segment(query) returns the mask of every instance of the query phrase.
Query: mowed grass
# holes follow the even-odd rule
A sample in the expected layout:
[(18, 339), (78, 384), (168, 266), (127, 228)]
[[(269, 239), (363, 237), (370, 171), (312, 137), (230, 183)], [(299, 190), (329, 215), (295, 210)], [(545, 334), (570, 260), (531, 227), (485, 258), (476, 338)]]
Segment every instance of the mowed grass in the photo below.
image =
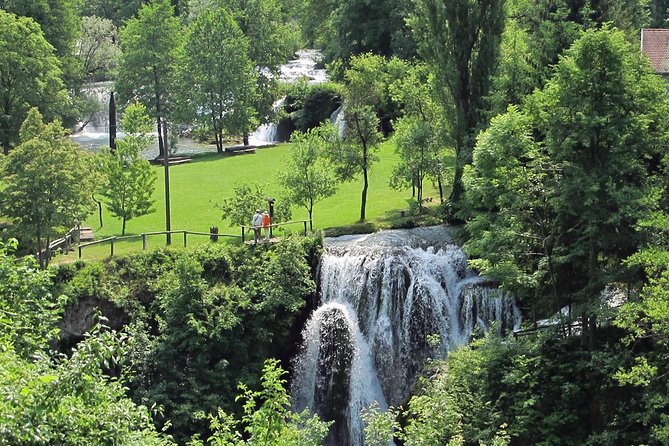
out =
[[(278, 181), (278, 173), (284, 169), (290, 156), (291, 144), (281, 144), (273, 147), (257, 149), (255, 154), (231, 156), (214, 154), (201, 156), (190, 163), (170, 167), (171, 219), (172, 230), (182, 230), (206, 232), (213, 226), (219, 227), (219, 233), (240, 235), (242, 230), (238, 226), (230, 227), (228, 221), (222, 221), (222, 212), (214, 206), (233, 194), (234, 188), (242, 184), (255, 182), (266, 184), (265, 191), (268, 196), (279, 198), (284, 194)], [(385, 142), (378, 151), (379, 160), (371, 168), (365, 221), (381, 222), (409, 207), (411, 200), (411, 188), (399, 191), (389, 188), (389, 181), (394, 167), (399, 161), (392, 142)], [(316, 204), (314, 210), (314, 229), (354, 225), (359, 220), (362, 185), (362, 177), (354, 181), (340, 184), (335, 195)], [(154, 194), (156, 212), (128, 221), (125, 235), (165, 230), (164, 169), (160, 166), (155, 166), (157, 177)], [(105, 209), (103, 221), (104, 225), (100, 228), (97, 212), (88, 218), (84, 224), (94, 230), (96, 239), (121, 235), (121, 221), (115, 218)], [(109, 246), (105, 244), (84, 248), (83, 258), (97, 258), (109, 255)], [(114, 254), (142, 249), (141, 238), (132, 241), (116, 242), (114, 249)], [(293, 220), (301, 220), (309, 218), (306, 209), (293, 206)], [(164, 246), (165, 235), (149, 237), (149, 247)], [(188, 236), (188, 244), (203, 243), (208, 238), (201, 236)], [(438, 196), (438, 192), (428, 184), (424, 196)], [(174, 246), (183, 245), (183, 237), (179, 234), (172, 237)], [(302, 230), (302, 225), (292, 227), (296, 231)]]

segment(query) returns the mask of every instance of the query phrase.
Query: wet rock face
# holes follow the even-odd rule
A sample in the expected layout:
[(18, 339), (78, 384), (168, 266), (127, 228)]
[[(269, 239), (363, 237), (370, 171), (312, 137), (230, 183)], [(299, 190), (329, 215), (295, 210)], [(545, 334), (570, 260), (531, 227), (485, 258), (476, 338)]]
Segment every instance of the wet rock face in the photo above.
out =
[[(382, 409), (406, 401), (428, 357), (444, 356), (447, 351), (468, 342), (475, 329), (487, 330), (495, 320), (498, 327), (512, 327), (520, 323), (520, 314), (512, 299), (467, 268), (467, 260), (462, 250), (452, 243), (449, 228), (438, 227), (404, 231), (383, 231), (369, 236), (349, 236), (327, 241), (319, 272), (320, 307), (315, 310), (303, 333), (304, 342), (295, 364), (295, 377), (292, 390), (296, 411), (308, 407), (325, 419), (335, 421), (328, 438), (328, 445), (363, 445), (363, 427), (359, 415), (361, 409), (376, 401)], [(438, 340), (438, 347), (428, 342), (428, 337)]]
[(102, 315), (107, 318), (106, 325), (115, 330), (120, 330), (128, 323), (129, 317), (124, 311), (108, 301), (91, 298), (86, 298), (66, 307), (59, 325), (61, 331), (59, 339), (54, 347), (63, 352), (68, 351), (79, 342), (84, 339), (84, 335), (92, 328), (96, 321), (96, 313), (98, 312)]
[(319, 330), (321, 343), (318, 355), (318, 370), (316, 380), (314, 402), (316, 412), (323, 420), (335, 422), (330, 429), (326, 444), (331, 445), (349, 445), (350, 419), (348, 410), (350, 397), (349, 393), (351, 378), (351, 369), (354, 351), (354, 342), (346, 319), (340, 310), (333, 308), (324, 312), (322, 316), (324, 321)]

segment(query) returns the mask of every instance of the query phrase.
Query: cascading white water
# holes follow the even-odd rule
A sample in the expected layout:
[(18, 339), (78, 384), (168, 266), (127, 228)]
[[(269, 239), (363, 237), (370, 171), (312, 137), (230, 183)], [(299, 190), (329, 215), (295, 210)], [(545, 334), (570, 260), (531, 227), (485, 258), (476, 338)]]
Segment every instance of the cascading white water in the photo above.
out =
[[(280, 80), (285, 83), (294, 83), (301, 79), (306, 79), (309, 84), (317, 84), (327, 82), (327, 77), (326, 70), (322, 68), (317, 68), (322, 56), (320, 50), (310, 49), (296, 51), (296, 58), (288, 61), (280, 67)], [(274, 121), (261, 125), (249, 135), (249, 144), (258, 146), (267, 145), (279, 142), (277, 125)], [(274, 112), (283, 106), (285, 98), (277, 100), (273, 105)]]
[(343, 105), (340, 105), (330, 116), (330, 121), (334, 126), (337, 130), (340, 137), (344, 135), (345, 124), (344, 115)]
[[(277, 124), (273, 122), (271, 123), (263, 124), (257, 128), (254, 132), (249, 135), (249, 144), (252, 145), (259, 146), (268, 145), (277, 142)], [(286, 97), (282, 97), (273, 103), (273, 107), (272, 108), (274, 112), (278, 111), (284, 105)]]
[[(363, 444), (363, 429), (359, 415), (361, 409), (376, 400), (382, 408), (404, 402), (408, 397), (427, 358), (444, 356), (446, 352), (467, 343), (475, 329), (487, 330), (495, 320), (499, 330), (519, 327), (520, 313), (511, 297), (492, 286), (489, 281), (468, 269), (464, 252), (451, 241), (449, 228), (436, 227), (402, 231), (383, 231), (369, 236), (327, 240), (320, 268), (320, 306), (311, 317), (303, 333), (304, 339), (301, 352), (296, 360), (292, 395), (296, 411), (308, 407), (325, 419), (336, 421), (326, 444), (342, 446)], [(438, 337), (438, 346), (428, 342), (428, 337)]]

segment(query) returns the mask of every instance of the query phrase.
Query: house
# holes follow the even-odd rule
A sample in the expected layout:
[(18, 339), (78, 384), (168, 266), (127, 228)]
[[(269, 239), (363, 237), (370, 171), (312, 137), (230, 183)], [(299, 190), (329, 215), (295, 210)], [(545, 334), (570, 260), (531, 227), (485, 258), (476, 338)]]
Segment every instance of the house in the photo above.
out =
[(641, 29), (641, 49), (648, 57), (654, 70), (669, 82), (669, 29)]

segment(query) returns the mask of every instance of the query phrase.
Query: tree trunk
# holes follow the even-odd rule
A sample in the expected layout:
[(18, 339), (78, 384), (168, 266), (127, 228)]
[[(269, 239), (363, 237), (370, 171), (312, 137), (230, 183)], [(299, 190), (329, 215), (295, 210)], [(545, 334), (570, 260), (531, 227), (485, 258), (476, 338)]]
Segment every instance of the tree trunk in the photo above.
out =
[(456, 157), (456, 161), (455, 170), (452, 189), (449, 199), (453, 205), (457, 208), (463, 192), (464, 190), (462, 183), (462, 177), (464, 165), (460, 159), (461, 157), (459, 153)]
[(113, 90), (110, 94), (109, 107), (109, 145), (112, 154), (115, 152), (116, 148), (117, 126), (116, 115), (116, 107), (114, 95)]
[(44, 257), (42, 247), (42, 243), (41, 232), (38, 228), (36, 236), (38, 248), (38, 261), (41, 269), (45, 268), (44, 261)]
[(362, 192), (361, 203), (360, 222), (365, 221), (365, 215), (367, 195), (368, 185), (368, 171), (366, 167), (363, 170), (363, 187)]
[(416, 190), (417, 188), (417, 198), (419, 206), (419, 213), (421, 213), (423, 208), (423, 185), (422, 187), (423, 182), (422, 177), (419, 172), (416, 179), (417, 181)]
[(103, 210), (101, 201), (100, 201), (96, 199), (94, 193), (92, 196), (93, 201), (97, 204), (98, 208), (99, 220), (100, 228), (104, 227), (103, 226)]
[(122, 220), (122, 236), (125, 235), (126, 225), (127, 220), (126, 217), (123, 217)]
[(248, 132), (244, 132), (243, 135), (243, 145), (248, 146), (249, 144), (249, 136)]
[(44, 257), (44, 263), (43, 268), (47, 267), (49, 263), (51, 258), (50, 238), (51, 237), (47, 236), (45, 246), (45, 250), (46, 254)]
[(158, 157), (161, 158), (165, 157), (165, 155), (164, 144), (162, 135), (163, 135), (161, 120), (162, 119), (158, 116), (156, 120), (157, 120), (157, 127), (158, 139), (159, 153)]
[(438, 181), (438, 186), (440, 198), (440, 204), (443, 204), (444, 202), (443, 186), (442, 181), (442, 176), (440, 175), (439, 174), (437, 179)]

